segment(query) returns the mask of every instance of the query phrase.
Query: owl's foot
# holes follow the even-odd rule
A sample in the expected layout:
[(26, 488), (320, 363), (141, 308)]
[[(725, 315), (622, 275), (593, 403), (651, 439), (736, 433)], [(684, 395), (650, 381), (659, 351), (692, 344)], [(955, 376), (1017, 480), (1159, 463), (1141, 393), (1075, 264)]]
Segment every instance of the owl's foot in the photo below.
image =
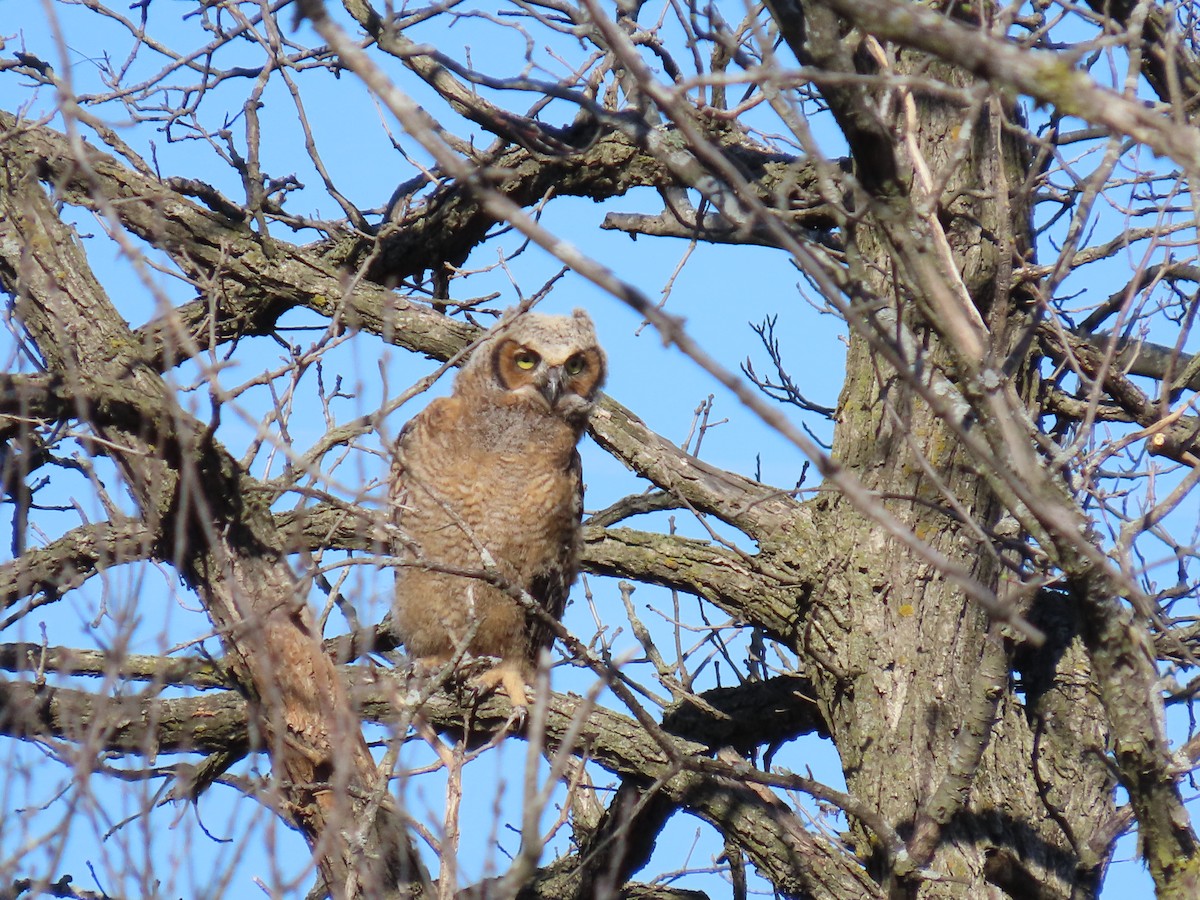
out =
[(495, 691), (499, 686), (507, 695), (514, 709), (505, 730), (511, 730), (513, 726), (520, 727), (527, 716), (528, 700), (526, 685), (525, 668), (510, 662), (503, 661), (471, 681), (472, 687), (481, 694)]

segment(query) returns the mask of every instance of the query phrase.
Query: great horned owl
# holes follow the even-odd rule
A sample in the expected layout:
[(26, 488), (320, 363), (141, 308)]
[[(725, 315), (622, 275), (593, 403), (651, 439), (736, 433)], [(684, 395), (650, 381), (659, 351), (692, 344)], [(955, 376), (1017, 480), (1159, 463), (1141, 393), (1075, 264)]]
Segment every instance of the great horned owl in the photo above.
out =
[(560, 617), (578, 568), (582, 490), (580, 459), (576, 448), (605, 377), (606, 359), (589, 316), (578, 308), (570, 318), (527, 313), (506, 322), (475, 349), (455, 380), (451, 396), (431, 403), (402, 429), (396, 444), (390, 501), (398, 536), (394, 553), (406, 561), (397, 567), (392, 626), (412, 657), (425, 666), (444, 665), (462, 650), (475, 657), (496, 657), (500, 661), (475, 682), (482, 690), (503, 686), (515, 708), (523, 706), (538, 654), (553, 638), (509, 593), (468, 573), (482, 573), (488, 556), (505, 584), (526, 590), (551, 616)]

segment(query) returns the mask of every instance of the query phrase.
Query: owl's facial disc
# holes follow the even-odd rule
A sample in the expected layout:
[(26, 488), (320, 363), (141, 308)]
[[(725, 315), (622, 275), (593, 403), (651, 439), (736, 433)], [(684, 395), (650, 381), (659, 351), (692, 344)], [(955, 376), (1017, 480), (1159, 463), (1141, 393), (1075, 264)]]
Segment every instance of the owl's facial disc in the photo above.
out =
[(506, 390), (534, 396), (545, 403), (547, 410), (572, 420), (588, 414), (594, 395), (603, 377), (603, 360), (598, 350), (590, 348), (561, 357), (556, 354), (545, 356), (530, 347), (512, 340), (501, 342), (494, 358), (496, 376)]

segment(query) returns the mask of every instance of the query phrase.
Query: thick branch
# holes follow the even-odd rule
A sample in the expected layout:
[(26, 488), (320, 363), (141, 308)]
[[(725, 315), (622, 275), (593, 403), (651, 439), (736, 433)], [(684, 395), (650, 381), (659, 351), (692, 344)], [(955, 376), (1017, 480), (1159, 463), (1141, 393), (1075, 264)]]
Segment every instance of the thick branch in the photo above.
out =
[[(347, 293), (332, 259), (274, 241), (266, 254), (259, 238), (227, 219), (187, 202), (158, 183), (124, 167), (113, 158), (92, 149), (86, 154), (95, 179), (91, 181), (65, 162), (69, 149), (63, 136), (43, 127), (17, 133), (9, 143), (33, 157), (60, 186), (69, 201), (95, 209), (98, 196), (122, 202), (112, 208), (128, 229), (172, 254), (181, 266), (203, 280), (219, 276), (226, 285), (219, 302), (197, 301), (173, 311), (166, 319), (148, 325), (139, 335), (150, 351), (138, 355), (158, 366), (168, 365), (207, 346), (244, 335), (269, 333), (282, 313), (298, 304), (437, 358), (446, 359), (465, 346), (477, 331), (361, 281)], [(723, 471), (691, 457), (650, 431), (630, 412), (607, 398), (592, 420), (593, 433), (602, 446), (666, 490), (677, 493), (702, 512), (710, 512), (761, 540), (795, 507), (793, 501), (763, 485)], [(426, 248), (431, 237), (423, 231), (461, 233), (466, 224), (442, 216), (446, 204), (437, 204), (401, 229), (405, 240)], [(626, 145), (612, 165), (628, 177), (633, 146)], [(760, 170), (782, 183), (788, 168), (772, 166)], [(0, 127), (14, 127), (13, 117), (0, 111)], [(573, 160), (580, 171), (592, 170), (593, 162)], [(478, 201), (468, 193), (460, 202), (477, 205)], [(605, 196), (622, 191), (609, 186)]]
[(54, 183), (67, 202), (114, 216), (129, 231), (169, 254), (183, 271), (206, 288), (206, 297), (182, 306), (138, 331), (139, 345), (128, 350), (158, 369), (168, 368), (198, 352), (244, 336), (270, 334), (281, 314), (298, 306), (390, 338), (397, 334), (408, 348), (444, 359), (463, 347), (473, 328), (444, 318), (426, 307), (409, 303), (383, 287), (362, 281), (349, 288), (339, 266), (336, 244), (315, 252), (257, 236), (241, 222), (190, 202), (163, 183), (131, 170), (112, 157), (84, 144), (85, 166), (75, 164), (67, 137), (48, 128), (25, 125), (8, 113), (0, 110), (0, 131), (5, 131), (6, 152)]
[[(214, 285), (208, 297), (173, 311), (171, 319), (144, 333), (150, 357), (167, 367), (197, 349), (245, 335), (267, 334), (285, 311), (298, 305), (386, 336), (414, 331), (404, 345), (443, 359), (451, 352), (427, 330), (439, 317), (430, 310), (406, 302), (380, 285), (397, 283), (428, 270), (440, 271), (445, 262), (460, 264), (497, 221), (470, 189), (449, 180), (380, 230), (377, 241), (335, 240), (302, 248), (254, 234), (240, 217), (234, 218), (191, 202), (165, 184), (128, 168), (113, 157), (85, 145), (89, 172), (71, 164), (71, 149), (65, 136), (46, 127), (27, 125), (0, 110), (0, 132), (7, 132), (6, 145), (36, 161), (36, 170), (55, 183), (67, 202), (95, 210), (102, 203), (134, 234), (168, 253), (180, 268), (202, 285)], [(582, 153), (548, 159), (514, 147), (486, 163), (497, 179), (494, 187), (518, 205), (533, 205), (552, 193), (601, 199), (622, 195), (635, 186), (673, 186), (677, 180), (656, 157), (643, 151), (631, 137), (612, 131), (598, 138)], [(806, 221), (819, 222), (821, 205), (811, 164), (741, 141), (726, 148), (763, 196), (805, 211)], [(367, 279), (348, 290), (342, 273), (364, 268)], [(455, 322), (449, 326), (452, 338), (465, 333), (467, 327)], [(678, 137), (666, 132), (658, 141), (679, 141)]]
[(1114, 754), (1121, 784), (1128, 793), (1138, 821), (1140, 846), (1160, 897), (1191, 898), (1200, 892), (1200, 849), (1179, 789), (1179, 770), (1166, 733), (1154, 646), (1145, 625), (1122, 603), (1106, 580), (1101, 577), (1077, 580), (1075, 586), (1084, 611), (1083, 634), (1093, 665), (1101, 699), (1116, 739)]
[(1151, 452), (1193, 465), (1200, 454), (1200, 420), (1194, 416), (1163, 419), (1159, 406), (1125, 376), (1113, 360), (1108, 359), (1105, 350), (1096, 346), (1090, 339), (1081, 338), (1054, 326), (1054, 322), (1045, 322), (1038, 326), (1038, 337), (1047, 355), (1057, 362), (1066, 362), (1090, 381), (1099, 380), (1106, 395), (1127, 413), (1130, 419), (1147, 430), (1148, 444)]
[[(611, 398), (604, 396), (589, 423), (590, 434), (601, 446), (631, 469), (701, 513), (708, 513), (742, 530), (762, 545), (775, 544), (782, 526), (800, 527), (799, 519), (805, 516), (800, 505), (787, 493), (734, 473), (723, 470), (687, 453), (652, 431), (634, 414)], [(316, 506), (314, 509), (284, 514), (279, 525), (290, 531), (297, 529), (310, 536), (305, 539), (323, 541), (326, 534), (347, 548), (369, 549), (378, 547), (378, 537), (372, 537), (370, 520), (360, 512)]]
[[(1200, 373), (1197, 369), (1197, 355), (1180, 352), (1175, 348), (1136, 339), (1118, 338), (1114, 365), (1118, 371), (1161, 381), (1169, 378), (1175, 390), (1185, 388), (1192, 391), (1200, 392)], [(1087, 335), (1087, 341), (1103, 351), (1111, 340), (1111, 334)], [(1184, 382), (1175, 384), (1188, 372), (1192, 373)]]
[(785, 493), (742, 476), (715, 467), (685, 452), (652, 431), (626, 408), (606, 396), (593, 414), (590, 425), (591, 434), (601, 446), (639, 474), (649, 479), (661, 488), (685, 499), (700, 512), (708, 512), (742, 530), (761, 543), (778, 530), (782, 523), (792, 519), (800, 505)]
[(1200, 163), (1200, 136), (1193, 127), (1176, 122), (1137, 101), (1097, 85), (1087, 73), (1075, 69), (1071, 61), (1048, 52), (1027, 50), (989, 33), (959, 23), (924, 5), (892, 0), (816, 0), (820, 4), (881, 39), (924, 51), (967, 71), (992, 84), (1005, 85), (1054, 108), (1060, 113), (1081, 119), (1137, 141), (1190, 169)]
[(151, 757), (159, 753), (191, 752), (216, 753), (247, 746), (249, 740), (247, 703), (235, 692), (227, 691), (186, 698), (106, 697), (79, 690), (0, 679), (0, 733), (16, 738), (50, 738), (73, 741), (102, 750)]
[(98, 572), (115, 565), (149, 558), (154, 540), (143, 523), (132, 520), (81, 526), (43, 547), (29, 548), (17, 558), (0, 566), (0, 610), (6, 609), (22, 599), (40, 591), (52, 599), (79, 585)]
[(40, 677), (48, 673), (114, 678), (124, 681), (143, 681), (165, 686), (205, 689), (234, 687), (235, 681), (226, 668), (216, 662), (196, 656), (167, 657), (143, 654), (114, 654), (110, 651), (77, 649), (20, 642), (0, 645), (0, 670), (35, 673)]
[[(791, 646), (796, 646), (803, 598), (810, 588), (792, 568), (784, 576), (772, 570), (766, 558), (741, 553), (703, 541), (624, 528), (604, 528), (588, 525), (585, 529), (582, 560), (585, 571), (662, 585), (705, 598), (738, 619), (763, 627), (775, 637)], [(276, 520), (289, 550), (331, 548), (381, 553), (381, 540), (369, 515), (324, 504), (277, 515)]]
[[(850, 77), (821, 84), (821, 89), (850, 147), (856, 164), (855, 173), (868, 191), (877, 196), (888, 196), (901, 190), (899, 162), (896, 155), (894, 135), (878, 115), (872, 88), (862, 79)], [(831, 12), (820, 4), (802, 4), (793, 0), (768, 0), (767, 5), (785, 40), (799, 61), (827, 72), (850, 76), (860, 75), (853, 48), (846, 44), (846, 28)]]
[(1098, 14), (1111, 18), (1122, 27), (1127, 27), (1136, 10), (1145, 19), (1141, 26), (1141, 70), (1158, 97), (1165, 103), (1180, 104), (1189, 119), (1195, 115), (1197, 98), (1200, 94), (1200, 62), (1191, 49), (1192, 44), (1182, 35), (1171, 41), (1167, 36), (1178, 29), (1169, 12), (1158, 4), (1142, 4), (1134, 0), (1087, 0), (1089, 6)]
[(791, 581), (786, 585), (779, 583), (778, 576), (763, 571), (761, 557), (743, 554), (702, 541), (624, 528), (586, 528), (584, 534), (584, 564), (588, 571), (650, 583), (684, 591), (706, 599), (736, 618), (765, 628), (772, 636), (790, 646), (796, 646), (803, 607), (802, 599), (811, 588)]
[[(575, 719), (587, 715), (577, 750), (615, 774), (635, 779), (701, 816), (741, 845), (760, 869), (784, 894), (836, 898), (879, 897), (878, 889), (849, 855), (809, 832), (791, 810), (762, 785), (761, 791), (743, 782), (688, 769), (689, 758), (708, 758), (715, 747), (695, 740), (703, 735), (723, 743), (734, 728), (758, 728), (773, 717), (792, 715), (781, 705), (799, 700), (803, 689), (795, 679), (784, 679), (700, 695), (718, 714), (715, 718), (698, 706), (686, 715), (668, 715), (666, 723), (678, 732), (665, 749), (632, 719), (568, 695), (550, 695), (546, 723), (547, 747), (554, 752), (576, 731)], [(104, 698), (72, 689), (0, 681), (0, 733), (21, 737), (90, 738), (97, 748), (138, 754), (194, 751), (212, 753), (246, 745), (247, 711), (245, 701), (234, 692), (213, 693), (200, 698)], [(401, 674), (354, 667), (343, 670), (350, 682), (352, 696), (368, 721), (390, 722), (410, 719), (413, 696)], [(468, 720), (478, 738), (486, 739), (507, 724), (510, 710), (506, 701), (493, 698), (474, 708), (465, 707), (449, 692), (435, 694), (421, 708), (423, 717), (438, 728), (459, 731)], [(736, 710), (737, 720), (724, 720)], [(771, 737), (784, 738), (790, 729)]]
[[(120, 410), (141, 410), (139, 423), (121, 428), (92, 423), (140, 506), (142, 516), (162, 531), (175, 565), (201, 598), (226, 648), (233, 673), (259, 705), (272, 759), (286, 777), (293, 821), (313, 847), (324, 846), (317, 859), (327, 883), (338, 893), (355, 877), (384, 894), (420, 889), (427, 876), (406, 837), (397, 808), (385, 799), (363, 836), (371, 850), (359, 860), (340, 836), (353, 817), (349, 797), (318, 786), (334, 780), (353, 788), (358, 797), (370, 797), (378, 781), (375, 764), (361, 735), (347, 747), (342, 737), (353, 723), (333, 666), (322, 650), (306, 605), (296, 603), (297, 585), (279, 545), (268, 510), (243, 491), (242, 472), (202, 425), (179, 409), (166, 385), (143, 361), (136, 340), (92, 274), (84, 254), (33, 177), (38, 162), (9, 147), (0, 194), (0, 277), (17, 313), (53, 375), (80, 393), (79, 417), (88, 421), (88, 408), (112, 397)], [(85, 159), (73, 162), (86, 172)], [(343, 741), (334, 749), (333, 734)]]

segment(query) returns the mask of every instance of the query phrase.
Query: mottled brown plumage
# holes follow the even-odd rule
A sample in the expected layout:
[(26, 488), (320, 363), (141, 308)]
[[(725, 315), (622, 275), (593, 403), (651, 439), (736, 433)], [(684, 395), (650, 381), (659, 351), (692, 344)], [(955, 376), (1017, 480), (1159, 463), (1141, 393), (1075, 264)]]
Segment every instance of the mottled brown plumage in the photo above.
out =
[(549, 614), (559, 619), (578, 568), (582, 483), (577, 445), (604, 379), (606, 362), (589, 316), (579, 309), (570, 318), (525, 313), (506, 323), (475, 349), (456, 379), (451, 396), (433, 402), (406, 425), (397, 441), (390, 502), (398, 535), (395, 555), (411, 561), (397, 567), (392, 622), (411, 656), (427, 666), (446, 664), (461, 650), (474, 657), (497, 657), (498, 663), (477, 681), (482, 688), (504, 687), (515, 707), (527, 704), (525, 686), (534, 674), (538, 652), (553, 638), (511, 595), (486, 581), (464, 574), (484, 571), (486, 554), (505, 583), (526, 590)]

